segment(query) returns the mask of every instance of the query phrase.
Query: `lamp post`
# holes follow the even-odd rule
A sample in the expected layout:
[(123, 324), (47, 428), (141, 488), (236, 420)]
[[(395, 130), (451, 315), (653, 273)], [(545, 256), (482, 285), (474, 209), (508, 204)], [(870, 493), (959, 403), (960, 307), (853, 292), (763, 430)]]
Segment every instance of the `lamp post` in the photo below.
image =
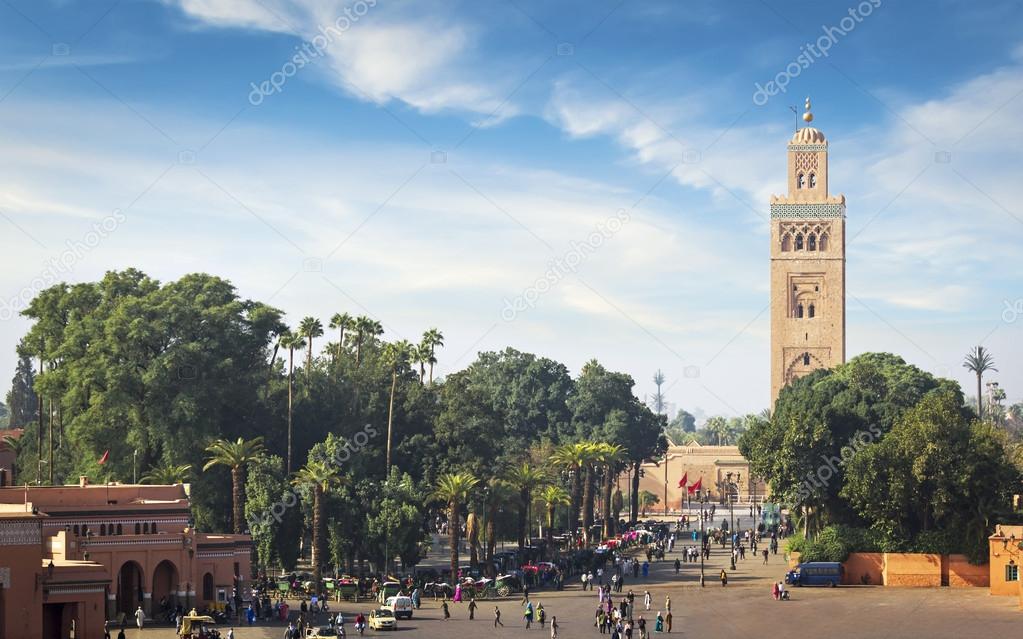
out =
[(707, 495), (709, 495), (709, 490), (698, 492), (698, 499), (700, 506), (700, 521), (701, 525), (700, 534), (700, 583), (701, 587), (705, 587), (705, 566), (704, 562), (705, 554), (704, 516), (704, 506), (707, 502)]
[(725, 487), (729, 506), (730, 524), (729, 532), (730, 536), (730, 547), (731, 551), (730, 556), (730, 566), (733, 571), (736, 569), (735, 560), (735, 529), (733, 507), (733, 501), (732, 484), (731, 480), (733, 473), (727, 471)]

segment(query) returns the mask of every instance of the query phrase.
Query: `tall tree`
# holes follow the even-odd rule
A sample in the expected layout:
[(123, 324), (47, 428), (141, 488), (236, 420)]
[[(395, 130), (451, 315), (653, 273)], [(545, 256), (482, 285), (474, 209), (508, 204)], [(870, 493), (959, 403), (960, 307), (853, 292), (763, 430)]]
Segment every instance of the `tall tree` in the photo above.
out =
[(354, 322), (354, 329), (356, 333), (356, 366), (361, 365), (363, 344), (368, 340), (375, 338), (383, 333), (383, 328), (380, 322), (365, 316), (358, 316)]
[(323, 326), (320, 320), (311, 316), (307, 316), (300, 321), (298, 332), (305, 337), (307, 344), (306, 379), (308, 380), (312, 370), (313, 344), (314, 338), (318, 338), (324, 334)]
[(437, 347), (443, 346), (444, 342), (443, 334), (437, 328), (430, 328), (423, 334), (422, 343), (426, 349), (426, 361), (429, 366), (429, 375), (428, 379), (431, 386), (433, 382), (433, 375), (434, 365), (437, 363), (436, 352)]
[(337, 349), (335, 356), (336, 361), (340, 361), (343, 350), (345, 334), (347, 330), (354, 326), (354, 318), (347, 312), (345, 313), (337, 313), (333, 315), (330, 321), (329, 328), (339, 330)]
[(602, 468), (602, 485), (603, 493), (601, 502), (603, 523), (603, 534), (605, 538), (612, 538), (616, 533), (616, 523), (613, 516), (613, 509), (612, 496), (619, 470), (619, 465), (626, 459), (628, 450), (618, 444), (600, 443), (596, 448), (598, 461)]
[(404, 340), (386, 344), (384, 357), (390, 369), (391, 377), (391, 385), (388, 412), (385, 472), (389, 475), (392, 461), (393, 422), (395, 399), (399, 377), (408, 368), (408, 359), (413, 347), (408, 341)]
[(244, 534), (245, 488), (245, 473), (247, 465), (257, 459), (264, 451), (261, 436), (250, 440), (239, 438), (235, 441), (219, 439), (210, 444), (206, 449), (210, 456), (202, 469), (206, 471), (218, 465), (225, 466), (230, 469), (232, 482), (232, 518), (233, 530), (235, 534)]
[(551, 460), (555, 466), (560, 467), (570, 475), (570, 507), (571, 519), (569, 532), (574, 535), (581, 511), (583, 490), (582, 486), (586, 467), (589, 462), (591, 454), (591, 444), (583, 442), (563, 444), (554, 450)]
[(978, 419), (983, 419), (982, 386), (982, 376), (988, 371), (997, 371), (998, 369), (994, 367), (994, 362), (993, 358), (987, 350), (982, 346), (977, 346), (967, 354), (962, 365), (976, 375), (977, 393), (977, 409)]
[(293, 437), (294, 376), (294, 367), (295, 351), (304, 348), (306, 344), (304, 339), (299, 335), (284, 333), (281, 338), (281, 345), (289, 350), (289, 358), (287, 382), (287, 438), (286, 471), (289, 475), (292, 471)]
[(144, 484), (162, 485), (169, 484), (183, 484), (188, 482), (191, 476), (191, 472), (192, 468), (191, 464), (179, 464), (166, 461), (152, 467), (139, 481)]
[(514, 490), (518, 493), (519, 501), (517, 519), (517, 537), (518, 547), (521, 552), (526, 544), (529, 530), (530, 509), (533, 491), (547, 482), (548, 478), (546, 471), (527, 462), (523, 462), (509, 467), (503, 474), (504, 481)]
[(18, 358), (18, 362), (10, 391), (6, 394), (6, 404), (10, 413), (9, 422), (9, 428), (23, 428), (30, 423), (37, 420), (37, 398), (34, 388), (35, 376), (31, 356), (21, 351)]
[(295, 486), (304, 488), (310, 491), (312, 495), (312, 547), (311, 560), (313, 571), (313, 581), (315, 585), (315, 592), (321, 592), (322, 572), (325, 553), (325, 496), (337, 487), (342, 485), (348, 480), (339, 474), (336, 466), (321, 460), (310, 459), (307, 464), (296, 472), (293, 482)]
[(447, 473), (438, 477), (433, 494), (434, 498), (445, 503), (448, 509), (448, 520), (451, 580), (457, 579), (459, 560), (460, 519), (461, 509), (468, 501), (479, 480), (470, 474), (462, 472), (463, 473)]

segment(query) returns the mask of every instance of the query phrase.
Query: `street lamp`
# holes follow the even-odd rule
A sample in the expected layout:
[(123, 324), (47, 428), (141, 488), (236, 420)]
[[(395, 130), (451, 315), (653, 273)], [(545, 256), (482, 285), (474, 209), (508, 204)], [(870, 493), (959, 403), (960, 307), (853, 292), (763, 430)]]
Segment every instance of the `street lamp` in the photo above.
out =
[(700, 534), (700, 583), (701, 587), (705, 587), (705, 566), (704, 562), (705, 556), (705, 548), (704, 519), (704, 506), (707, 502), (709, 494), (709, 489), (702, 491), (698, 491), (698, 500), (700, 504), (700, 521), (701, 525)]
[(735, 559), (735, 538), (736, 540), (733, 507), (733, 496), (731, 480), (733, 473), (727, 471), (725, 488), (727, 492), (727, 496), (729, 508), (730, 522), (730, 530), (729, 528), (731, 553), (730, 565), (733, 572), (736, 568)]

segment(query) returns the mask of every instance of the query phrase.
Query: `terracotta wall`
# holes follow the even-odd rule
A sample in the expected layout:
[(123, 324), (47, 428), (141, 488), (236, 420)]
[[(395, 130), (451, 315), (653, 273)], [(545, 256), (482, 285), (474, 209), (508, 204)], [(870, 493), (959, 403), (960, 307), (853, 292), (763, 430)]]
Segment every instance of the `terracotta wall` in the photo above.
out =
[(907, 553), (885, 553), (884, 560), (883, 582), (886, 586), (909, 587), (940, 587), (942, 583), (942, 556), (937, 554)]
[(948, 565), (948, 586), (953, 587), (990, 587), (990, 573), (988, 564), (974, 565), (969, 563), (967, 558), (963, 555), (950, 555)]
[(852, 553), (843, 564), (844, 570), (843, 583), (847, 585), (883, 585), (884, 558), (882, 553)]

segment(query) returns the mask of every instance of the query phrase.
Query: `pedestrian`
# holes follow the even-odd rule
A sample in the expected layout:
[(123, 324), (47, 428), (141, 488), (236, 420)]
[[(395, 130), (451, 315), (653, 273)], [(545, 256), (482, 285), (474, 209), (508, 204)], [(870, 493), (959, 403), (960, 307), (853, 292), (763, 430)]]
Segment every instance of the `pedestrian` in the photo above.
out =
[(445, 600), (442, 604), (443, 617), (445, 621), (449, 619), (450, 618), (450, 614), (448, 604)]
[(501, 613), (498, 606), (495, 605), (494, 612), (495, 619), (494, 620), (494, 627), (500, 626), (503, 627), (503, 623), (501, 621)]
[(527, 601), (525, 608), (524, 614), (525, 624), (526, 629), (531, 628), (533, 617), (533, 608), (532, 603)]
[(583, 592), (587, 590), (587, 574), (585, 571), (581, 574), (580, 579), (581, 583)]
[(640, 616), (637, 621), (637, 625), (639, 632), (639, 639), (646, 639), (646, 622), (644, 617)]
[(227, 639), (235, 639), (235, 636), (233, 627), (230, 627), (228, 631), (226, 638)]
[(607, 621), (605, 612), (603, 608), (598, 608), (597, 615), (596, 614), (595, 624), (598, 628), (600, 634), (605, 634)]
[(670, 610), (668, 610), (665, 615), (665, 621), (666, 633), (670, 633), (672, 629), (672, 614)]
[(727, 584), (727, 574), (726, 572), (723, 568), (720, 573), (720, 579), (722, 587), (726, 586)]
[(768, 549), (764, 549), (762, 552), (763, 558), (763, 564), (766, 565), (768, 564), (769, 553)]
[(658, 611), (655, 620), (655, 632), (663, 632), (663, 628), (664, 620), (662, 615), (660, 611)]
[(779, 599), (779, 595), (778, 582), (773, 582), (772, 585), (772, 597), (775, 601)]
[(117, 639), (126, 639), (125, 630), (125, 628), (123, 624), (119, 630), (117, 637)]
[(670, 612), (671, 608), (671, 603), (670, 596), (666, 596), (665, 601), (665, 607), (666, 611)]
[(551, 639), (558, 639), (558, 625), (557, 621), (556, 616), (552, 616), (551, 623)]
[(644, 579), (646, 579), (649, 575), (649, 562), (644, 562), (642, 565), (642, 574)]
[(474, 613), (477, 608), (477, 605), (473, 596), (470, 600), (468, 607), (469, 617), (470, 621), (474, 619)]
[(146, 617), (141, 605), (139, 605), (135, 613), (135, 616), (138, 629), (141, 630), (144, 628), (144, 624)]
[(676, 558), (674, 565), (676, 575), (678, 575), (680, 571), (681, 566), (681, 562), (679, 558)]
[(538, 602), (536, 610), (537, 619), (541, 627), (544, 628), (546, 619), (545, 616), (545, 611), (543, 607), (542, 603)]

